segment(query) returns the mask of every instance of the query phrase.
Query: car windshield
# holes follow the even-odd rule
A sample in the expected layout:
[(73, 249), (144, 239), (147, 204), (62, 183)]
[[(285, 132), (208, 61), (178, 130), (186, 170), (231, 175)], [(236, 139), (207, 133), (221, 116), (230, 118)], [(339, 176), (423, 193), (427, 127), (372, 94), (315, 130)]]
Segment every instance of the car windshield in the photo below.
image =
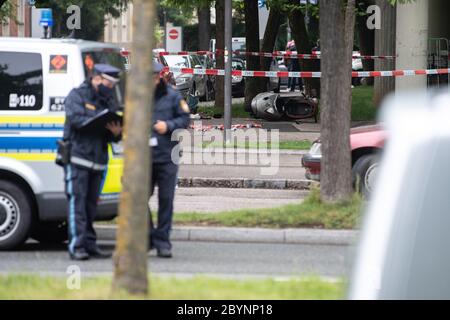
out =
[(233, 41), (232, 46), (233, 51), (245, 51), (246, 49), (245, 41), (244, 43), (242, 42), (234, 42)]
[(168, 56), (163, 56), (162, 59), (166, 62), (165, 64), (170, 67), (176, 67), (187, 68), (189, 67), (188, 56), (174, 55), (166, 55)]

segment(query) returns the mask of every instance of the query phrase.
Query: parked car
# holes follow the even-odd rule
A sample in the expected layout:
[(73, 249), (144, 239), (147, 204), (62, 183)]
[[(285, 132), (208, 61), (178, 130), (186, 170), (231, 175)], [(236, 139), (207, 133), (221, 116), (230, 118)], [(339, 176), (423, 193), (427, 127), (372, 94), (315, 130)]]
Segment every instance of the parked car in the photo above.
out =
[[(216, 76), (212, 75), (207, 75), (206, 77), (208, 92), (208, 96), (205, 100), (209, 101), (210, 100), (214, 100), (215, 98), (215, 84)], [(214, 61), (212, 55), (198, 55), (197, 57), (201, 63), (202, 67), (208, 69), (213, 69), (214, 67)]]
[[(379, 163), (380, 152), (384, 146), (386, 139), (386, 132), (381, 124), (378, 125), (364, 126), (351, 129), (350, 137), (350, 141), (352, 156), (352, 171), (355, 183), (358, 182), (358, 188), (364, 195), (369, 196), (373, 189), (374, 185), (374, 181), (377, 171)], [(306, 178), (312, 180), (320, 181), (321, 161), (322, 156), (321, 149), (321, 139), (315, 141), (307, 154), (302, 157), (302, 164), (306, 169)]]
[[(173, 72), (173, 74), (177, 88), (185, 98), (191, 91), (196, 96), (203, 100), (210, 100), (212, 96), (211, 88), (208, 84), (208, 75), (202, 75), (184, 74), (180, 72)], [(204, 68), (201, 61), (199, 60), (198, 56), (192, 55), (165, 55), (158, 58), (163, 65), (170, 67), (183, 68)]]
[[(352, 60), (352, 71), (364, 71), (362, 59), (354, 58)], [(352, 85), (356, 86), (361, 85), (361, 82), (363, 78), (352, 78)], [(353, 51), (353, 56), (356, 57), (360, 57), (361, 55), (362, 54), (358, 51)]]
[[(233, 37), (232, 40), (232, 50), (234, 51), (238, 51), (245, 52), (246, 50), (246, 38), (244, 37)], [(210, 45), (209, 49), (211, 52), (215, 52), (216, 48), (216, 39), (211, 39), (210, 41)], [(238, 55), (240, 56), (235, 56), (238, 58), (245, 59), (245, 55)]]
[[(232, 96), (235, 97), (243, 97), (245, 94), (245, 77), (241, 76), (234, 76), (233, 74), (232, 79)], [(245, 61), (241, 59), (237, 58), (233, 58), (232, 63), (232, 69), (235, 70), (245, 70)]]
[(425, 94), (413, 93), (397, 94), (382, 107), (382, 120), (389, 135), (389, 142), (385, 147), (378, 172), (377, 183), (364, 217), (351, 275), (348, 298), (358, 300), (368, 300), (406, 299), (416, 300), (431, 299), (446, 300), (450, 299), (450, 252), (448, 246), (450, 242), (450, 199), (449, 195), (450, 183), (450, 127), (447, 122), (450, 117), (450, 96), (448, 92)]

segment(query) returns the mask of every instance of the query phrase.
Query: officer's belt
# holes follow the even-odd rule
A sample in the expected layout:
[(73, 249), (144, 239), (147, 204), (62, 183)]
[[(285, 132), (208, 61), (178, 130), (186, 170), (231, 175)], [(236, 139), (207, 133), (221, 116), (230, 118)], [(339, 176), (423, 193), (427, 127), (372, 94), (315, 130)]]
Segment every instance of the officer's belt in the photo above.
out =
[(70, 158), (70, 162), (74, 164), (88, 168), (94, 170), (98, 171), (102, 171), (107, 169), (107, 165), (97, 164), (91, 161), (77, 157), (73, 156)]

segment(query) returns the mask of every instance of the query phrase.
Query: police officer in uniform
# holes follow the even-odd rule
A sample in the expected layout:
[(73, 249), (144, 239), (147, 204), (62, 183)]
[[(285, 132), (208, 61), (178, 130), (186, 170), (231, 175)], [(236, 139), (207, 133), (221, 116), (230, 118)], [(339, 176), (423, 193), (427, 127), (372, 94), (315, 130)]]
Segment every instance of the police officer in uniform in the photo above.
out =
[(150, 249), (156, 248), (158, 256), (164, 258), (172, 258), (171, 243), (169, 237), (172, 223), (173, 211), (173, 204), (177, 179), (178, 164), (172, 160), (172, 152), (179, 142), (172, 140), (172, 133), (177, 129), (184, 129), (188, 127), (190, 120), (190, 114), (188, 105), (179, 93), (159, 77), (163, 67), (160, 63), (154, 63), (154, 79), (155, 83), (154, 102), (153, 125), (152, 136), (150, 141), (152, 156), (152, 171), (151, 194), (153, 194), (155, 185), (158, 185), (158, 220), (155, 227), (150, 214)]
[(108, 161), (108, 142), (118, 142), (121, 138), (122, 128), (120, 123), (108, 123), (104, 129), (97, 132), (87, 132), (82, 129), (83, 124), (103, 110), (118, 111), (119, 106), (114, 94), (114, 87), (119, 80), (120, 69), (107, 64), (95, 64), (92, 75), (79, 87), (72, 90), (66, 99), (66, 118), (64, 130), (64, 138), (70, 142), (70, 162), (64, 166), (65, 174), (66, 191), (68, 198), (69, 256), (74, 260), (86, 260), (90, 258), (109, 258), (112, 254), (103, 252), (99, 249), (96, 243), (96, 235), (93, 225), (96, 213), (97, 202), (101, 191), (102, 182), (104, 179)]

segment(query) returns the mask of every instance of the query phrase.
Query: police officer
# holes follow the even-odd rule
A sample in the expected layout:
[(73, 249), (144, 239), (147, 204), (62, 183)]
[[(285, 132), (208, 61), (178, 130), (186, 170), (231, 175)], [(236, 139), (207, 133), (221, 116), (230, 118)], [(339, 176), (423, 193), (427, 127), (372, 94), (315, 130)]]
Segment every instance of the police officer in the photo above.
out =
[(158, 217), (157, 226), (154, 225), (150, 213), (150, 249), (156, 248), (158, 257), (168, 258), (172, 258), (171, 247), (172, 247), (169, 238), (172, 222), (173, 212), (173, 204), (177, 179), (178, 164), (172, 158), (172, 151), (177, 145), (178, 141), (172, 141), (172, 133), (177, 129), (184, 129), (188, 127), (190, 120), (190, 114), (188, 105), (179, 92), (159, 77), (163, 67), (160, 63), (154, 63), (154, 79), (155, 83), (154, 102), (153, 125), (152, 136), (150, 141), (152, 156), (152, 171), (151, 194), (153, 194), (155, 185), (158, 185)]
[[(292, 92), (294, 92), (298, 80), (300, 91), (303, 91), (303, 82), (302, 78), (301, 78), (292, 77), (288, 79), (288, 89)], [(288, 67), (288, 71), (292, 72), (296, 72), (300, 71), (300, 67), (299, 60), (296, 58), (292, 58), (289, 60)], [(295, 47), (295, 42), (291, 42), (293, 43), (288, 47), (288, 50), (292, 52), (296, 52), (297, 50), (296, 45)]]
[(108, 123), (104, 129), (86, 132), (82, 127), (85, 122), (104, 110), (117, 111), (119, 107), (114, 95), (114, 87), (119, 80), (119, 69), (107, 64), (96, 64), (92, 74), (81, 86), (72, 90), (66, 99), (66, 118), (64, 130), (64, 138), (70, 142), (70, 162), (65, 165), (65, 173), (66, 191), (68, 198), (69, 254), (72, 260), (86, 260), (90, 258), (109, 258), (112, 254), (103, 252), (99, 249), (96, 243), (96, 235), (93, 225), (96, 213), (97, 203), (108, 162), (108, 143), (120, 141), (122, 129), (120, 123)]

